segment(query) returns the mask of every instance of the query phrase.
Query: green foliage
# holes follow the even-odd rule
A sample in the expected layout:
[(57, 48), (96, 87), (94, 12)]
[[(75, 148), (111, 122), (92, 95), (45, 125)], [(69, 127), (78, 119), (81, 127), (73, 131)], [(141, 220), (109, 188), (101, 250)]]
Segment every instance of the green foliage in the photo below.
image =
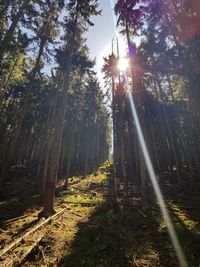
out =
[[(60, 162), (57, 167), (58, 177), (67, 177), (71, 174), (81, 174), (85, 175), (95, 169), (108, 158), (110, 130), (108, 126), (109, 120), (109, 113), (104, 103), (105, 97), (103, 91), (100, 87), (93, 69), (95, 62), (89, 58), (89, 52), (84, 35), (91, 23), (90, 16), (99, 15), (98, 1), (94, 0), (88, 1), (31, 1), (27, 0), (21, 1), (15, 0), (0, 4), (0, 11), (2, 15), (0, 21), (1, 26), (0, 39), (0, 58), (2, 58), (0, 66), (0, 106), (1, 112), (0, 121), (1, 125), (0, 130), (1, 138), (0, 143), (1, 191), (11, 166), (31, 169), (40, 181), (45, 175), (45, 160), (52, 157), (57, 153), (58, 162), (60, 154)], [(56, 134), (62, 128), (60, 138), (61, 148), (56, 153), (52, 147), (57, 139)], [(49, 164), (48, 169), (53, 165)], [(51, 71), (51, 75), (46, 73)]]

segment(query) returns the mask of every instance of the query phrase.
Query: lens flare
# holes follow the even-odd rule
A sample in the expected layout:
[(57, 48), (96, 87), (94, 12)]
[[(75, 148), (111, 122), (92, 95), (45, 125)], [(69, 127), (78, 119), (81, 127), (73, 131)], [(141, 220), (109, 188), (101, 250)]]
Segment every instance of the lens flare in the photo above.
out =
[[(135, 126), (137, 131), (138, 137), (140, 143), (144, 158), (147, 170), (148, 170), (149, 176), (155, 192), (162, 215), (166, 224), (167, 228), (171, 241), (172, 244), (174, 248), (181, 267), (187, 267), (188, 265), (184, 254), (181, 246), (176, 232), (170, 216), (162, 193), (156, 177), (155, 173), (146, 143), (145, 142), (143, 133), (141, 128), (139, 119), (134, 101), (131, 88), (128, 79), (125, 69), (124, 74), (125, 80), (129, 99), (132, 113), (134, 126)], [(113, 11), (113, 19), (116, 30), (116, 35), (118, 39), (120, 36), (117, 30), (116, 25), (116, 17)], [(114, 10), (114, 4), (113, 0), (110, 0), (112, 10)]]
[(128, 59), (126, 58), (119, 58), (118, 67), (119, 70), (123, 72), (127, 70), (129, 65)]

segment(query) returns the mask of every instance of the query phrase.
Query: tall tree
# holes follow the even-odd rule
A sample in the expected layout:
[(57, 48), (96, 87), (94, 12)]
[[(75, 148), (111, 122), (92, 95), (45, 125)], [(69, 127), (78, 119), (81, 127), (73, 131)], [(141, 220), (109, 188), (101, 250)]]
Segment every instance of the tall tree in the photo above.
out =
[(55, 114), (54, 118), (52, 142), (51, 146), (51, 150), (49, 154), (49, 175), (47, 178), (46, 192), (45, 197), (44, 208), (40, 215), (47, 216), (54, 213), (53, 206), (53, 201), (57, 176), (59, 161), (63, 130), (65, 114), (66, 108), (67, 98), (70, 82), (70, 76), (73, 56), (75, 52), (75, 48), (77, 45), (77, 38), (79, 34), (81, 34), (82, 29), (80, 27), (80, 23), (87, 24), (87, 23), (92, 24), (89, 19), (91, 15), (96, 15), (100, 12), (97, 11), (97, 0), (85, 2), (79, 1), (70, 1), (68, 5), (68, 9), (69, 13), (66, 23), (66, 30), (65, 38), (66, 42), (64, 45), (62, 62), (61, 60), (60, 64), (60, 68), (58, 74), (58, 85), (57, 83), (58, 90), (57, 101), (55, 109)]

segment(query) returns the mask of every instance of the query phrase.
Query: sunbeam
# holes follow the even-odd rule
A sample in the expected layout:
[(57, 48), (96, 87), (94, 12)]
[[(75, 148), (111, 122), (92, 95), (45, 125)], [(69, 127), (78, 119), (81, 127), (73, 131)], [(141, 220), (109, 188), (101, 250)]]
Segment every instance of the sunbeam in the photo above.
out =
[[(143, 154), (144, 157), (147, 170), (156, 195), (161, 212), (167, 227), (170, 238), (178, 259), (181, 267), (187, 267), (188, 265), (183, 251), (180, 243), (170, 216), (167, 208), (165, 202), (164, 198), (157, 180), (150, 156), (144, 138), (136, 108), (131, 90), (131, 88), (129, 84), (126, 72), (126, 68), (123, 71), (125, 79), (128, 96), (130, 103), (133, 119), (134, 126), (136, 127), (138, 137)], [(116, 26), (116, 17), (114, 13), (114, 4), (112, 0), (111, 1), (111, 7), (113, 10), (113, 19)], [(116, 34), (117, 38), (120, 38), (117, 28), (116, 29)]]
[(118, 67), (119, 70), (123, 72), (127, 70), (129, 65), (129, 62), (127, 58), (121, 57), (123, 58), (119, 58)]
[(124, 72), (126, 82), (128, 95), (131, 107), (132, 114), (133, 116), (134, 126), (136, 126), (138, 136), (139, 140), (142, 150), (145, 161), (146, 167), (148, 171), (158, 202), (164, 219), (166, 224), (171, 241), (175, 250), (180, 263), (180, 267), (187, 267), (188, 265), (186, 259), (179, 241), (173, 224), (165, 203), (165, 201), (156, 177), (149, 153), (145, 142), (143, 133), (140, 124), (133, 97), (132, 95), (130, 86), (127, 79), (127, 76)]

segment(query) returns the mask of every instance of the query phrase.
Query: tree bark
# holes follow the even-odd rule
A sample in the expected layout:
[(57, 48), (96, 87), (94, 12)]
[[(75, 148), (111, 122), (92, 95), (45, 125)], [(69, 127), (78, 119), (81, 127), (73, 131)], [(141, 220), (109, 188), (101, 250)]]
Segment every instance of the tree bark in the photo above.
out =
[[(54, 119), (55, 124), (53, 136), (53, 142), (51, 148), (49, 160), (49, 173), (47, 177), (46, 190), (45, 195), (44, 208), (39, 215), (44, 217), (49, 216), (55, 212), (53, 206), (53, 202), (54, 198), (57, 175), (59, 164), (59, 160), (61, 148), (63, 130), (67, 101), (67, 93), (68, 95), (67, 89), (69, 88), (72, 59), (74, 54), (76, 34), (77, 21), (78, 17), (76, 17), (74, 23), (73, 35), (71, 41), (71, 51), (65, 51), (68, 56), (68, 61), (66, 67), (62, 71), (62, 76), (60, 92), (58, 92), (57, 106), (56, 108), (55, 121)], [(63, 58), (63, 61), (67, 59)]]

